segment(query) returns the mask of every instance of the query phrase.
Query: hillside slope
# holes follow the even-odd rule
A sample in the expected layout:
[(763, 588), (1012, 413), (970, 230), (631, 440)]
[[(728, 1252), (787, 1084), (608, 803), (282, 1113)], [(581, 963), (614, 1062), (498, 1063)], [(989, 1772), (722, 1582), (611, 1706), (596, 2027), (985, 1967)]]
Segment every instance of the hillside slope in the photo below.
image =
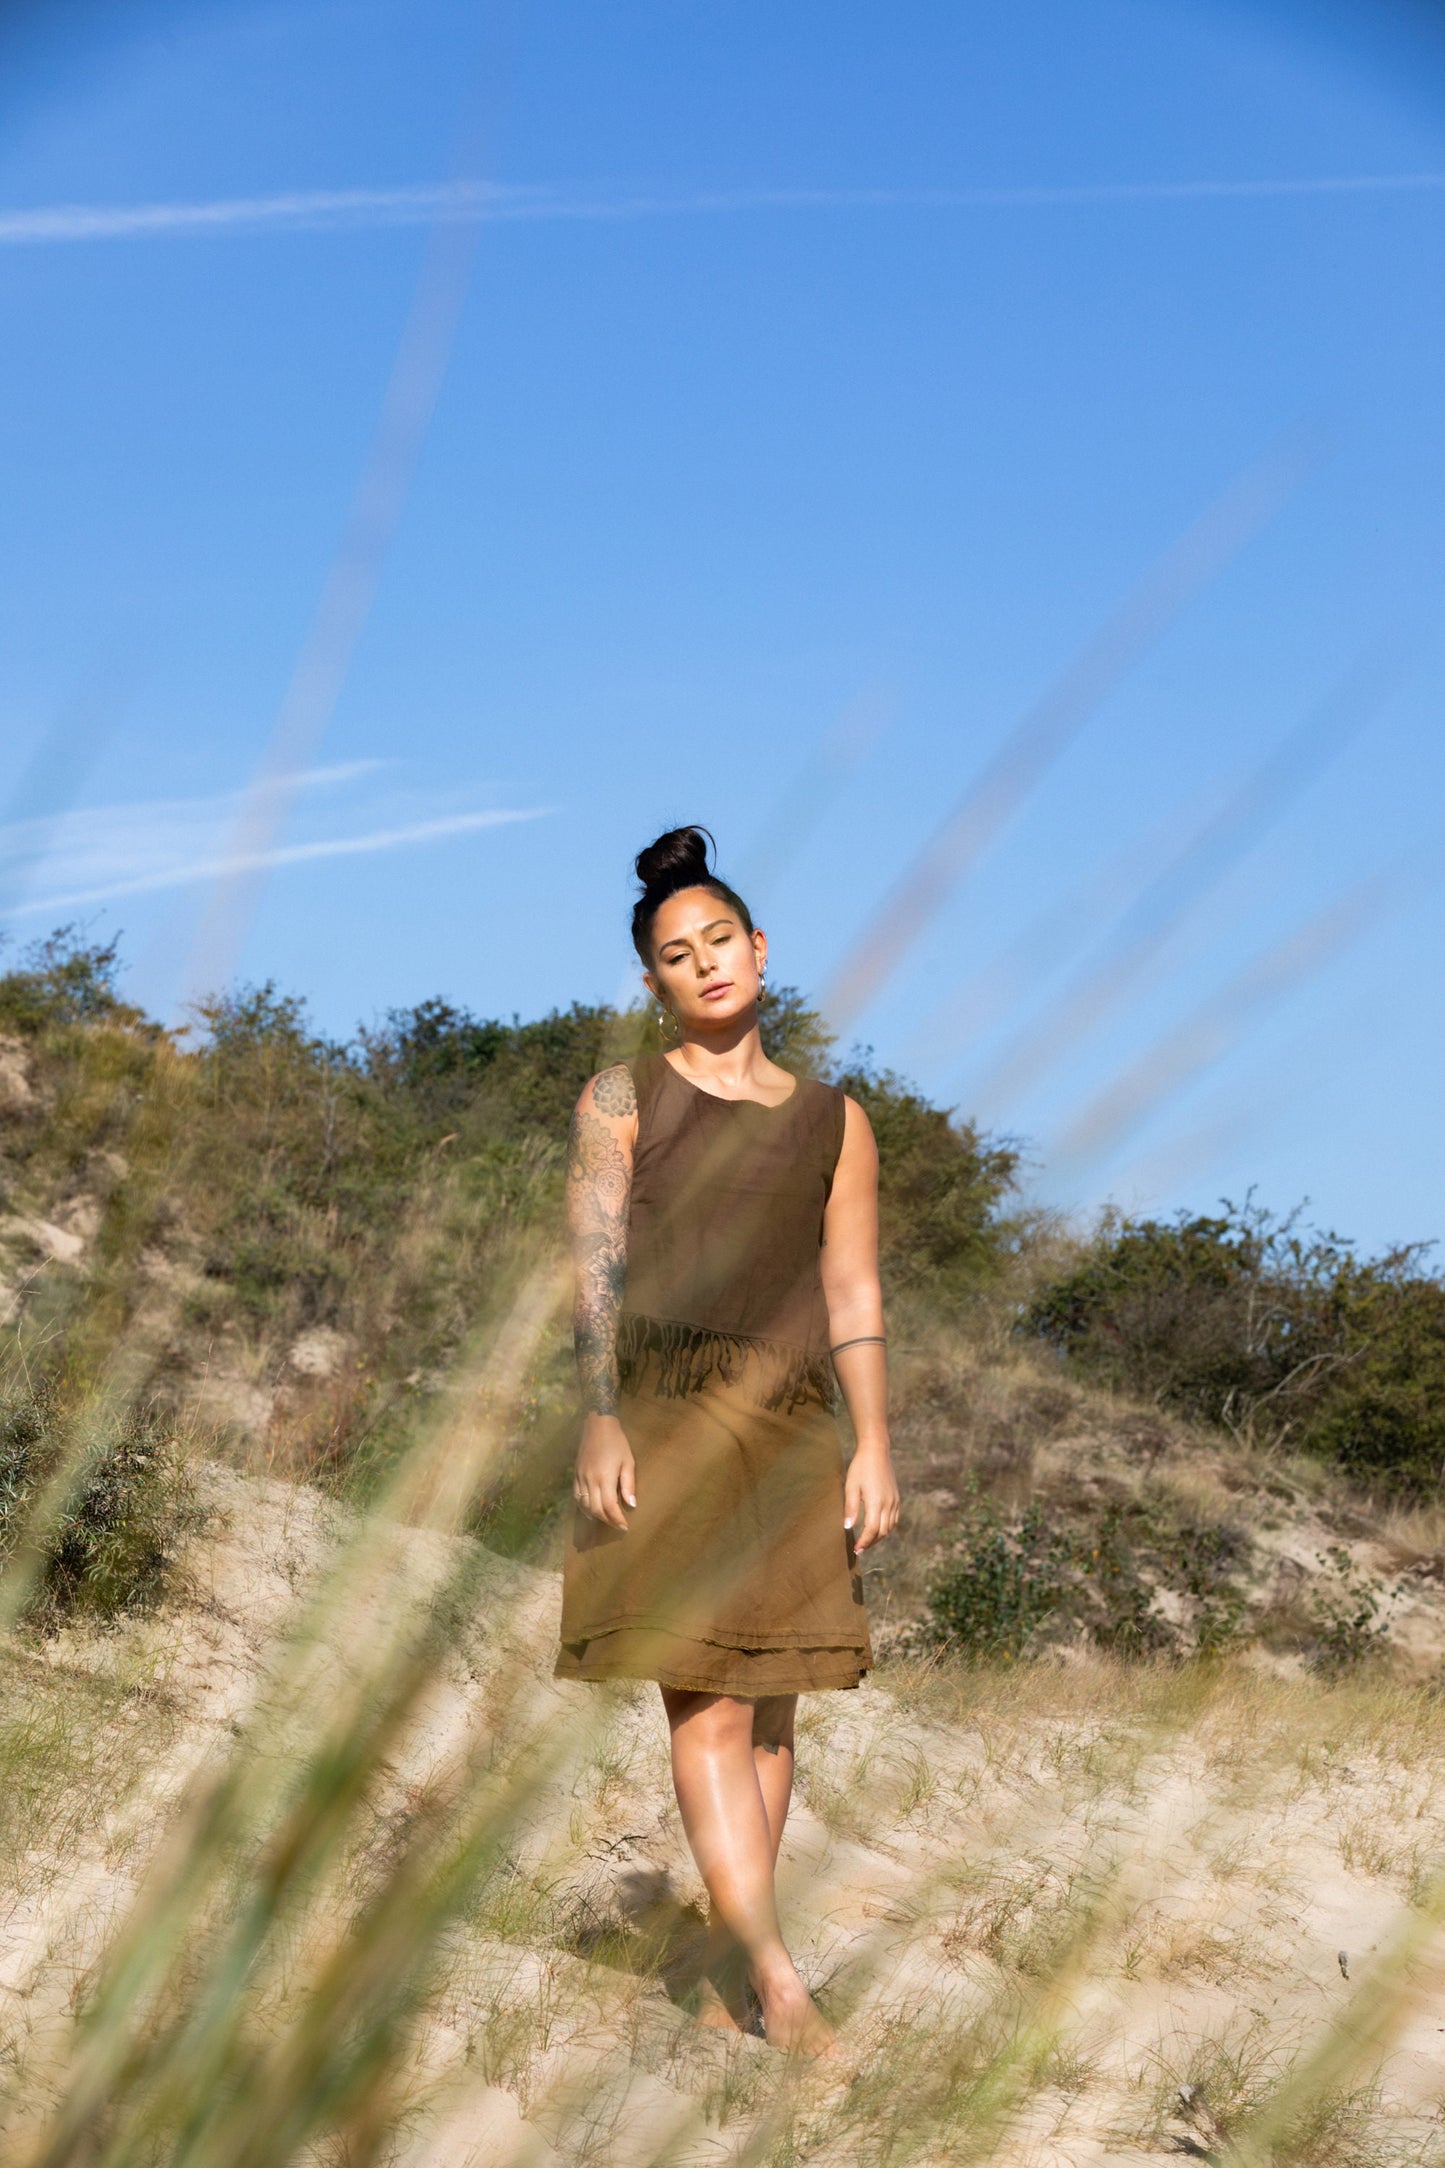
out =
[[(559, 1687), (550, 1677), (574, 1415), (557, 1260), (558, 1132), (575, 1072), (595, 1063), (619, 1019), (589, 1010), (504, 1028), (427, 1003), (361, 1052), (324, 1046), (270, 989), (214, 1006), (199, 1054), (117, 1004), (92, 951), (0, 980), (17, 1031), (0, 1039), (0, 1306), (8, 1325), (0, 1418), (0, 1558), (7, 1568), (58, 1452), (90, 1471), (94, 1511), (46, 1608), (0, 1644), (7, 1689), (0, 1721), (0, 2088), (7, 2163), (47, 2130), (47, 2164), (171, 2159), (183, 2124), (204, 2167), (666, 2163), (1143, 2162), (1185, 2156), (1359, 2168), (1441, 2159), (1445, 1511), (1369, 1497), (1273, 1430), (1190, 1422), (1019, 1332), (1031, 1284), (1082, 1253), (1056, 1232), (1004, 1220), (1010, 1157), (888, 1079), (862, 1075), (883, 1139), (902, 1526), (865, 1564), (880, 1666), (858, 1694), (806, 1697), (783, 1873), (790, 1939), (844, 2038), (840, 2060), (797, 2071), (756, 2038), (699, 2031), (691, 2016), (704, 1898), (676, 1818), (655, 1689)], [(1436, 1285), (1412, 1287), (1434, 1332)]]
[[(151, 1097), (172, 1102), (161, 1145), (136, 1134), (135, 1034), (92, 1026), (40, 1041), (0, 1034), (0, 1315), (54, 1337), (118, 1272), (105, 1229), (115, 1203), (143, 1225), (121, 1289), (127, 1346), (145, 1351), (141, 1386), (184, 1432), (243, 1467), (340, 1479), (403, 1436), (416, 1408), (440, 1390), (468, 1323), (506, 1276), (506, 1243), (536, 1220), (551, 1229), (553, 1168), (529, 1138), (504, 1150), (483, 1125), (468, 1159), (443, 1150), (370, 1173), (361, 1137), (349, 1165), (316, 1097), (305, 1043), (266, 1044), (231, 1099), (186, 1065)], [(1429, 1676), (1445, 1657), (1445, 1510), (1374, 1502), (1317, 1460), (1238, 1440), (1073, 1378), (1043, 1346), (1020, 1344), (985, 1306), (951, 1319), (944, 1302), (921, 1314), (908, 1306), (894, 1345), (895, 1444), (908, 1505), (895, 1541), (868, 1564), (881, 1646), (900, 1647), (926, 1620), (929, 1585), (966, 1548), (981, 1505), (1016, 1515), (1032, 1502), (1072, 1547), (1079, 1598), (1059, 1618), (1075, 1638), (1184, 1655), (1209, 1636), (1251, 1643), (1284, 1669), (1388, 1646), (1411, 1675)], [(520, 1454), (530, 1487), (516, 1540), (533, 1555), (549, 1541), (570, 1450), (570, 1382), (562, 1332), (539, 1348)], [(161, 1163), (134, 1211), (135, 1157), (148, 1149)]]

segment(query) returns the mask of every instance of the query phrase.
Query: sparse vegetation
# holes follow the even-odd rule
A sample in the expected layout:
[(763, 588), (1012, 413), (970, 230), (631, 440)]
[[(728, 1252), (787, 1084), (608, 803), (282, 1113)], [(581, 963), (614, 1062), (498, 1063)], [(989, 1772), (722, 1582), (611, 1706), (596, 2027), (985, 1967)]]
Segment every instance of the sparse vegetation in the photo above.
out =
[(84, 929), (73, 924), (61, 927), (24, 950), (17, 964), (0, 975), (0, 1030), (17, 1032), (33, 1038), (69, 1026), (101, 1023), (116, 1024), (155, 1035), (159, 1029), (119, 995), (120, 956), (118, 936), (105, 943), (88, 940)]
[[(702, 1931), (701, 1892), (670, 1802), (656, 1695), (625, 1685), (591, 1696), (547, 1684), (555, 1601), (549, 1566), (571, 1398), (554, 1269), (561, 1126), (583, 1076), (646, 1038), (645, 1018), (581, 1006), (532, 1024), (490, 1022), (429, 1001), (340, 1046), (269, 985), (208, 1003), (185, 1038), (163, 1034), (119, 998), (115, 953), (66, 934), (0, 979), (0, 1272), (10, 1309), (0, 1541), (13, 1558), (40, 1491), (59, 1499), (26, 1632), (9, 1642), (0, 1839), (12, 1932), (0, 1989), (0, 2128), (23, 2168), (204, 2161), (207, 2168), (551, 2156), (563, 2163), (1021, 2161), (1109, 2151), (1299, 2162), (1439, 2161), (1434, 2107), (1390, 2049), (1439, 1999), (1425, 1957), (1441, 1916), (1445, 1781), (1440, 1509), (1428, 1501), (1431, 1410), (1413, 1430), (1410, 1333), (1436, 1330), (1421, 1254), (1369, 1265), (1253, 1213), (1084, 1241), (1013, 1211), (1014, 1147), (950, 1121), (896, 1078), (844, 1063), (796, 993), (769, 1002), (775, 1052), (864, 1096), (880, 1137), (907, 1533), (867, 1567), (883, 1662), (863, 1693), (805, 1700), (783, 1895), (812, 1985), (845, 2031), (845, 2065), (806, 2072), (689, 2024)], [(1340, 1468), (1394, 1488), (1382, 1510)]]
[(1031, 1505), (1011, 1526), (987, 1503), (971, 1514), (958, 1560), (937, 1579), (928, 1603), (937, 1638), (975, 1656), (1013, 1660), (1022, 1654), (1039, 1628), (1054, 1619), (1064, 1603), (1071, 1555), (1068, 1540), (1049, 1528), (1041, 1505)]
[[(990, 1500), (973, 1501), (962, 1515), (958, 1555), (936, 1576), (928, 1595), (932, 1637), (975, 1657), (1011, 1660), (1043, 1646), (1083, 1636), (1126, 1657), (1156, 1654), (1214, 1656), (1228, 1648), (1240, 1632), (1247, 1601), (1238, 1577), (1248, 1563), (1248, 1540), (1228, 1522), (1211, 1523), (1180, 1509), (1167, 1491), (1143, 1487), (1132, 1500), (1107, 1504), (1096, 1516), (1076, 1515), (1067, 1527), (1058, 1526), (1038, 1501), (1011, 1517)], [(1170, 1594), (1179, 1599), (1172, 1618), (1158, 1603)]]
[(1318, 1555), (1323, 1577), (1312, 1595), (1318, 1627), (1317, 1665), (1326, 1670), (1339, 1671), (1386, 1653), (1390, 1635), (1386, 1606), (1390, 1593), (1378, 1579), (1361, 1574), (1348, 1549), (1337, 1543)]
[(24, 1614), (30, 1625), (43, 1628), (80, 1615), (109, 1620), (126, 1611), (152, 1606), (172, 1588), (176, 1559), (201, 1518), (188, 1463), (170, 1424), (155, 1411), (126, 1409), (114, 1424), (86, 1436), (47, 1380), (0, 1397), (0, 1575), (26, 1540), (39, 1544), (38, 1572)]

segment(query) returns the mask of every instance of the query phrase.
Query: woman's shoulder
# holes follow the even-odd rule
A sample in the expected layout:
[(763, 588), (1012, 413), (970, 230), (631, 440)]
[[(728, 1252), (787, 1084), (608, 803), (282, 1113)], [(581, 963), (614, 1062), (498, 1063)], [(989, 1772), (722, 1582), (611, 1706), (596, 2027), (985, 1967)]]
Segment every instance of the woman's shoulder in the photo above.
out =
[(578, 1111), (596, 1112), (613, 1119), (623, 1119), (638, 1114), (652, 1099), (661, 1081), (660, 1071), (668, 1066), (659, 1054), (644, 1054), (633, 1058), (612, 1063), (591, 1075), (583, 1087), (578, 1103)]
[(636, 1112), (640, 1121), (644, 1118), (664, 1086), (671, 1066), (661, 1052), (653, 1050), (641, 1053), (617, 1064), (602, 1075), (616, 1079), (613, 1088), (620, 1098), (626, 1097), (629, 1112)]
[(819, 1141), (830, 1166), (835, 1163), (843, 1145), (848, 1101), (842, 1088), (822, 1078), (799, 1074), (791, 1103), (798, 1124)]
[(846, 1102), (846, 1094), (841, 1086), (823, 1077), (804, 1072), (795, 1072), (799, 1093), (806, 1094), (812, 1104), (819, 1107), (826, 1106), (841, 1108)]
[(808, 1087), (815, 1106), (830, 1108), (840, 1121), (847, 1114), (853, 1122), (871, 1127), (865, 1106), (842, 1085), (821, 1077), (799, 1077), (800, 1084)]

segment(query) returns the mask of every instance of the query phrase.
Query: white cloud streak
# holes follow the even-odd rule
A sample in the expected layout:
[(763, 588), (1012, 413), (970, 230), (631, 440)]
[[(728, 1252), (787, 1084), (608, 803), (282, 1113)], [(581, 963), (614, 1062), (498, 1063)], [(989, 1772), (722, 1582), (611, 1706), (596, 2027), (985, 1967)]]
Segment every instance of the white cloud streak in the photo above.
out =
[[(0, 918), (12, 920), (62, 912), (123, 897), (209, 883), (221, 878), (333, 859), (418, 847), (507, 824), (538, 818), (548, 809), (461, 809), (422, 819), (396, 820), (350, 835), (329, 836), (240, 853), (226, 849), (226, 838), (233, 833), (238, 793), (203, 798), (163, 800), (85, 809), (59, 817), (23, 820), (0, 829), (0, 862), (12, 882), (45, 887), (38, 897), (14, 893), (0, 904)], [(382, 762), (359, 761), (314, 769), (279, 781), (290, 791), (327, 789), (373, 774)]]
[(547, 188), (463, 183), (292, 192), (218, 199), (130, 204), (69, 204), (0, 211), (0, 247), (16, 248), (128, 239), (214, 237), (282, 231), (320, 232), (431, 225), (439, 222), (606, 222), (770, 211), (949, 210), (1440, 193), (1445, 190), (1445, 171), (1416, 173), (1097, 183), (940, 189), (753, 189), (675, 194), (570, 194)]
[(328, 839), (184, 865), (120, 881), (27, 902), (4, 915), (31, 916), (65, 910), (127, 895), (206, 882), (222, 877), (344, 856), (382, 852), (502, 825), (542, 817), (547, 808), (489, 810), (444, 817), (354, 837)]

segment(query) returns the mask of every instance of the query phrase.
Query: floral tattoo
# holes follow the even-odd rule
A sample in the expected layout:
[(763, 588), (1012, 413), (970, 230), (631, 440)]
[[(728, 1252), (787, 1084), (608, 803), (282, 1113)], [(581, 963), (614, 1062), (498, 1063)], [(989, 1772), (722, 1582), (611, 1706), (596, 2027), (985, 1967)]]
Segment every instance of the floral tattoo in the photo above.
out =
[[(567, 1160), (567, 1208), (576, 1279), (573, 1319), (575, 1353), (584, 1406), (588, 1412), (616, 1415), (619, 1404), (619, 1381), (615, 1342), (626, 1272), (626, 1237), (631, 1185), (631, 1167), (608, 1122), (581, 1108), (573, 1115)], [(623, 1096), (636, 1103), (630, 1073), (622, 1068), (604, 1072), (593, 1088), (593, 1103), (615, 1117), (631, 1110)]]
[(594, 1104), (602, 1114), (612, 1117), (631, 1116), (637, 1109), (636, 1089), (630, 1069), (624, 1064), (618, 1064), (598, 1074), (592, 1089)]

